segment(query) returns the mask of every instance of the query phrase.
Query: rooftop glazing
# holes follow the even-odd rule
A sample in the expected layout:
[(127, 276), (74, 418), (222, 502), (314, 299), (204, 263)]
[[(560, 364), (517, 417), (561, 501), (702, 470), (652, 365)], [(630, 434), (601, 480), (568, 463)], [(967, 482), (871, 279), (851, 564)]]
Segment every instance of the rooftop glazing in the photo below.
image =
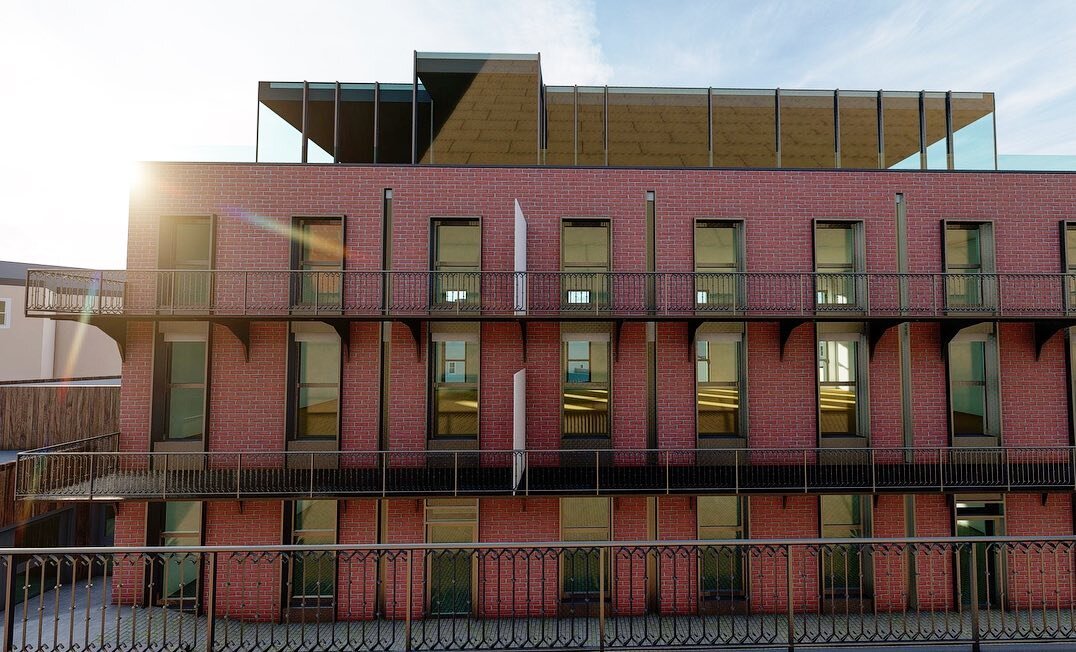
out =
[(263, 162), (680, 167), (844, 169), (935, 169), (992, 170), (997, 168), (993, 92), (884, 91), (548, 86), (543, 83), (539, 55), (415, 53), (413, 83), (260, 82), (256, 160)]

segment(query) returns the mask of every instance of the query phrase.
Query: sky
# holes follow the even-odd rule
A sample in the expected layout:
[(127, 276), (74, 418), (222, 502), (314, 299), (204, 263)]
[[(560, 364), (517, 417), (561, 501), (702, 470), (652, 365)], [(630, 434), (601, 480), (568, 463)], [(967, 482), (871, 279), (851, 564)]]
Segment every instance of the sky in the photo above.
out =
[(1, 0), (0, 5), (0, 144), (0, 260), (105, 268), (125, 268), (128, 194), (140, 160), (253, 160), (258, 80), (410, 81), (412, 51), (541, 52), (546, 84), (655, 86), (996, 91), (998, 148), (1000, 154), (1075, 155), (1076, 147), (1076, 3), (1066, 0), (763, 1), (509, 0), (359, 2), (355, 0), (137, 0)]

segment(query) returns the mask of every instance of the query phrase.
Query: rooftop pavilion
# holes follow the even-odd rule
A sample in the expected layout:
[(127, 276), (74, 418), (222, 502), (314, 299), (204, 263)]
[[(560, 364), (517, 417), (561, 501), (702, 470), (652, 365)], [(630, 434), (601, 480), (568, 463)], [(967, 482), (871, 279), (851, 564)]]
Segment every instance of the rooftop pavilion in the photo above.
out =
[(747, 168), (997, 170), (993, 92), (613, 87), (545, 85), (539, 54), (480, 54), (415, 52), (412, 83), (259, 82), (257, 162), (384, 164), (600, 166), (662, 168)]

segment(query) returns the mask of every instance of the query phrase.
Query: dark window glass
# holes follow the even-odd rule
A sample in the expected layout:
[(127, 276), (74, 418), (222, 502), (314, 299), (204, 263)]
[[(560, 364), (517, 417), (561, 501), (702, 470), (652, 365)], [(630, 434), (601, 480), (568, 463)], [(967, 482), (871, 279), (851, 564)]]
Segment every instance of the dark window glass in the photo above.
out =
[(874, 169), (879, 167), (878, 117), (878, 96), (876, 92), (840, 91), (838, 98), (838, 111), (840, 135), (840, 168)]
[[(200, 555), (191, 553), (177, 553), (160, 555), (161, 564), (159, 570), (159, 586), (153, 588), (160, 603), (189, 608), (197, 602), (199, 595)], [(202, 503), (170, 501), (160, 504), (160, 525), (158, 545), (168, 547), (195, 547), (201, 545), (202, 511)]]
[(882, 95), (883, 117), (884, 166), (888, 169), (917, 169), (921, 168), (920, 153), (920, 121), (919, 92), (887, 92)]
[(433, 270), (437, 273), (434, 282), (434, 303), (455, 308), (480, 305), (480, 288), (481, 232), (478, 220), (438, 220), (433, 223)]
[(834, 111), (834, 97), (832, 92), (810, 91), (781, 91), (780, 99), (781, 168), (834, 168), (836, 163)]
[(168, 384), (166, 404), (167, 413), (165, 439), (170, 440), (194, 440), (203, 438), (205, 423), (206, 359), (207, 345), (205, 341), (178, 341), (165, 343), (166, 364), (168, 364)]
[(988, 396), (986, 358), (986, 341), (963, 341), (950, 342), (949, 349), (950, 393), (951, 395), (953, 435), (985, 435), (989, 432), (988, 423)]
[[(704, 600), (724, 600), (745, 599), (748, 575), (743, 547), (715, 545), (702, 547), (700, 551), (700, 590)], [(746, 499), (736, 496), (698, 496), (697, 501), (698, 539), (716, 541), (746, 539), (745, 525)]]
[[(342, 163), (374, 163), (374, 132), (375, 126), (374, 103), (374, 88), (372, 84), (340, 84), (340, 94), (338, 144), (338, 161)], [(390, 140), (403, 142), (405, 149), (410, 150), (410, 119), (405, 126), (393, 131)], [(410, 108), (410, 97), (408, 92), (407, 109), (409, 118)], [(406, 162), (410, 162), (409, 150)]]
[[(845, 600), (866, 598), (870, 596), (871, 562), (868, 549), (860, 546), (839, 544), (829, 544), (819, 548), (822, 559), (822, 594), (824, 598)], [(822, 538), (861, 538), (870, 536), (867, 503), (858, 495), (827, 495), (821, 497)]]
[[(473, 608), (474, 579), (475, 567), (473, 550), (432, 550), (428, 552), (427, 563), (429, 613), (436, 615), (459, 614), (470, 614)], [(426, 539), (428, 543), (470, 543), (477, 540), (478, 505), (476, 500), (469, 499), (426, 500)]]
[(1066, 225), (1065, 232), (1065, 251), (1066, 273), (1069, 275), (1067, 281), (1068, 292), (1067, 297), (1067, 307), (1070, 311), (1076, 309), (1076, 225)]
[(545, 163), (549, 165), (575, 165), (575, 92), (573, 87), (547, 87), (545, 94), (546, 122), (546, 144)]
[(334, 83), (311, 83), (308, 85), (307, 98), (306, 136), (307, 140), (307, 162), (314, 163), (334, 163), (335, 115), (336, 88)]
[(164, 272), (159, 276), (159, 301), (161, 309), (202, 311), (208, 308), (212, 294), (212, 275), (211, 271), (213, 252), (213, 222), (210, 216), (163, 217), (160, 226), (159, 255), (159, 265)]

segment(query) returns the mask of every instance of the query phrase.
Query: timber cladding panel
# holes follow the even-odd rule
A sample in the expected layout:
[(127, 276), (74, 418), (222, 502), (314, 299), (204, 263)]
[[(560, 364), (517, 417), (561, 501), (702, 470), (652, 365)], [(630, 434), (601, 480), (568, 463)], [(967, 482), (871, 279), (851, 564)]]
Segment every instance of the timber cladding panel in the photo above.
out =
[(120, 390), (119, 386), (0, 386), (0, 450), (27, 450), (76, 440), (119, 430), (119, 410)]

